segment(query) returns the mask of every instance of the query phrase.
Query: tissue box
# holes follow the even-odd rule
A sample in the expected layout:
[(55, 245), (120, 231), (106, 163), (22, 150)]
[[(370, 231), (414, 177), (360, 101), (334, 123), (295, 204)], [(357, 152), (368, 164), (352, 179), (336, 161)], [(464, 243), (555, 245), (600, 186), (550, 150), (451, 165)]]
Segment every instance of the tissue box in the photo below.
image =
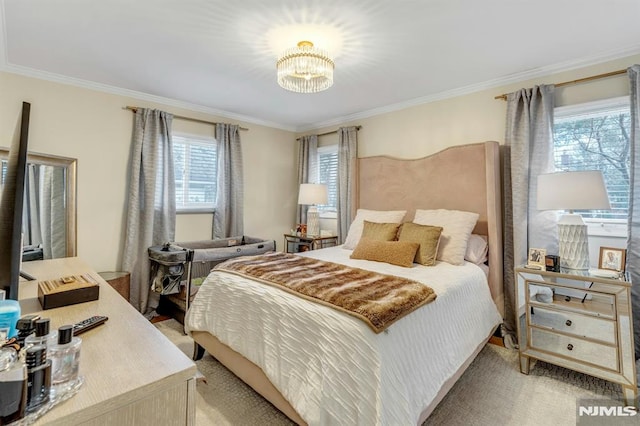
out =
[(86, 273), (85, 275), (76, 275), (50, 280), (45, 280), (38, 282), (38, 298), (43, 309), (50, 309), (99, 299), (99, 286), (96, 280)]

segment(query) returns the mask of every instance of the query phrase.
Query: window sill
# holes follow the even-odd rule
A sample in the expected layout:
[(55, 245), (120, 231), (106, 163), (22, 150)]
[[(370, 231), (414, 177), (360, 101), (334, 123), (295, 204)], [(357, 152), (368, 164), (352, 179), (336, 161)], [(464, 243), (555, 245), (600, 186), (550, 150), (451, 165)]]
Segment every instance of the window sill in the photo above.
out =
[(177, 216), (178, 215), (183, 214), (211, 214), (215, 213), (215, 209), (211, 208), (184, 208), (186, 209), (181, 209), (176, 211)]
[(320, 219), (337, 219), (337, 212), (323, 212), (319, 214)]
[(588, 236), (606, 237), (623, 238), (627, 238), (628, 227), (626, 223), (620, 221), (612, 222), (599, 220), (595, 219), (596, 220), (585, 220), (588, 228)]

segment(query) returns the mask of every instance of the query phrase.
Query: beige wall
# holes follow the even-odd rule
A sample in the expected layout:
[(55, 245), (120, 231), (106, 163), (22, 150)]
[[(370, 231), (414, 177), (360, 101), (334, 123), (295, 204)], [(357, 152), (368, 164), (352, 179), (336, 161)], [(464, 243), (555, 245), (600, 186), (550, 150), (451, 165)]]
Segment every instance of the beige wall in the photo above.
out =
[[(78, 210), (77, 214), (78, 254), (98, 271), (120, 269), (125, 217), (128, 165), (133, 116), (132, 112), (121, 109), (126, 105), (159, 108), (176, 114), (213, 121), (235, 122), (230, 120), (168, 106), (42, 80), (0, 72), (0, 146), (9, 146), (20, 113), (22, 100), (31, 103), (29, 151), (78, 158)], [(237, 123), (251, 130), (242, 133), (245, 185), (245, 235), (274, 239), (280, 244), (282, 233), (290, 227), (294, 217), (295, 197), (296, 156), (294, 135), (289, 132), (246, 123)], [(177, 221), (176, 240), (211, 239), (211, 215), (198, 215), (180, 215)], [(174, 119), (174, 130), (189, 133), (200, 134), (213, 131), (212, 126), (198, 125)]]

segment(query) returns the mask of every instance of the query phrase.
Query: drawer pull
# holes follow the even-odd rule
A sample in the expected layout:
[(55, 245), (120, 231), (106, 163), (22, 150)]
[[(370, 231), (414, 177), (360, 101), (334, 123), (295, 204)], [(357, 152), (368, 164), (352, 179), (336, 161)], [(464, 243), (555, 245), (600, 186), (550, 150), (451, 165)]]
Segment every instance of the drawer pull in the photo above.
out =
[(572, 321), (571, 320), (567, 320), (565, 324), (567, 325), (565, 326), (570, 326), (572, 325)]
[(572, 344), (568, 344), (567, 347), (567, 348), (570, 352), (573, 348), (573, 345)]
[(571, 297), (569, 296), (565, 296), (564, 300), (567, 302), (570, 302), (571, 301)]

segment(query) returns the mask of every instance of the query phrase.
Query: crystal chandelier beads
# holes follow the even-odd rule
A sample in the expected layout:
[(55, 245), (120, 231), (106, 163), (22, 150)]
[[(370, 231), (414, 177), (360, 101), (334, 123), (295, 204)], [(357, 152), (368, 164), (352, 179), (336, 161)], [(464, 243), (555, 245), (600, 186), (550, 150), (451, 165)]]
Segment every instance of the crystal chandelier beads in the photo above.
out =
[(334, 63), (326, 51), (314, 47), (312, 42), (307, 41), (300, 41), (296, 48), (291, 48), (286, 50), (277, 61), (278, 80), (278, 84), (285, 89), (291, 91), (299, 93), (316, 93), (327, 89), (333, 85), (333, 79)]

